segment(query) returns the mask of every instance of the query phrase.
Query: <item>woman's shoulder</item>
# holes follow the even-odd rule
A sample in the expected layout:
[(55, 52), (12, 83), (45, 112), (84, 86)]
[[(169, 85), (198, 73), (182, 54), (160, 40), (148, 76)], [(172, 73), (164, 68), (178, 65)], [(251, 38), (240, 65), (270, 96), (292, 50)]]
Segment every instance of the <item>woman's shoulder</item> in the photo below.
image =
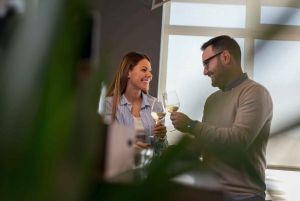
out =
[(144, 94), (143, 92), (143, 98), (147, 99), (150, 103), (151, 101), (151, 105), (152, 103), (156, 98), (157, 97), (154, 97), (148, 94)]
[(156, 99), (156, 97), (154, 97), (148, 94), (144, 94), (147, 99), (152, 100)]
[(109, 96), (105, 98), (106, 103), (107, 102), (110, 102), (110, 104), (113, 100), (113, 96)]
[(143, 99), (146, 105), (147, 105), (151, 106), (153, 102), (156, 98), (148, 94), (144, 94), (143, 92)]

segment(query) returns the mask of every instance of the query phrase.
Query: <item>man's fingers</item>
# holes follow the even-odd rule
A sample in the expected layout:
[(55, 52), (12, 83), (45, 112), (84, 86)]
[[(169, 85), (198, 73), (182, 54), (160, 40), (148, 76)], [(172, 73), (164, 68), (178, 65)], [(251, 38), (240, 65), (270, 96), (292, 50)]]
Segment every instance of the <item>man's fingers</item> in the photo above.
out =
[(175, 118), (175, 113), (173, 111), (170, 116), (170, 119), (173, 121)]
[(170, 119), (173, 121), (179, 118), (181, 113), (177, 112), (172, 112), (170, 116)]

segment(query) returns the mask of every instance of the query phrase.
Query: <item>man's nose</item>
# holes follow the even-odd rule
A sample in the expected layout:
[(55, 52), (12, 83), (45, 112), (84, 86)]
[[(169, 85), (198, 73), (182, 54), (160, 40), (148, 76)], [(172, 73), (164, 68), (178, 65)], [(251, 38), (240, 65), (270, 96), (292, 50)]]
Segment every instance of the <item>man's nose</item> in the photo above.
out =
[(208, 70), (205, 68), (204, 67), (203, 73), (204, 75), (208, 75)]

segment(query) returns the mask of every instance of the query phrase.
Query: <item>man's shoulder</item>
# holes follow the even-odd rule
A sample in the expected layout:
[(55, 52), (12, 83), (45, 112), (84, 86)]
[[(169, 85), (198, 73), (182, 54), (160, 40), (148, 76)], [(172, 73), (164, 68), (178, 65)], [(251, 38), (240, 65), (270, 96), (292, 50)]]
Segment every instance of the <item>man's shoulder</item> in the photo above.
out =
[(245, 80), (245, 85), (248, 86), (262, 86), (263, 88), (263, 85), (249, 78)]
[(249, 79), (250, 80), (245, 80), (247, 81), (241, 89), (238, 94), (239, 97), (242, 97), (247, 98), (245, 97), (251, 98), (257, 100), (263, 100), (266, 102), (270, 101), (270, 103), (272, 102), (272, 98), (270, 93), (266, 87), (259, 83), (253, 80)]
[(246, 89), (252, 90), (267, 91), (269, 93), (266, 87), (262, 85), (262, 84), (250, 79), (246, 79), (244, 84), (243, 87), (244, 91)]
[(247, 78), (247, 79), (235, 88), (232, 89), (232, 90), (225, 92), (221, 91), (223, 90), (218, 90), (213, 93), (208, 97), (211, 98), (220, 98), (220, 97), (229, 93), (231, 94), (235, 94), (239, 96), (243, 94), (247, 94), (252, 93), (258, 95), (261, 93), (265, 93), (269, 95), (270, 97), (270, 94), (266, 87), (259, 83), (251, 79)]

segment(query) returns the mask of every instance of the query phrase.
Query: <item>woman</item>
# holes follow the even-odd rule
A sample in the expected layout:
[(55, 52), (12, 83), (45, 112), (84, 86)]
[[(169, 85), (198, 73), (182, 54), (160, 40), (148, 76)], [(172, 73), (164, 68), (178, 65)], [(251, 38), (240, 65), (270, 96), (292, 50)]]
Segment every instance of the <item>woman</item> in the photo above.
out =
[[(167, 148), (168, 144), (166, 137), (166, 127), (161, 123), (155, 124), (155, 122), (151, 116), (151, 107), (155, 98), (149, 95), (148, 96), (149, 84), (152, 79), (150, 59), (144, 54), (134, 52), (130, 52), (124, 56), (120, 63), (114, 79), (106, 94), (106, 99), (105, 120), (108, 122), (112, 122), (116, 121), (118, 124), (133, 128), (137, 131), (137, 140), (135, 147), (140, 149), (144, 149), (150, 147), (150, 139), (154, 146), (154, 156), (159, 156), (163, 150)], [(148, 137), (153, 135), (153, 134), (157, 136), (153, 139)]]

